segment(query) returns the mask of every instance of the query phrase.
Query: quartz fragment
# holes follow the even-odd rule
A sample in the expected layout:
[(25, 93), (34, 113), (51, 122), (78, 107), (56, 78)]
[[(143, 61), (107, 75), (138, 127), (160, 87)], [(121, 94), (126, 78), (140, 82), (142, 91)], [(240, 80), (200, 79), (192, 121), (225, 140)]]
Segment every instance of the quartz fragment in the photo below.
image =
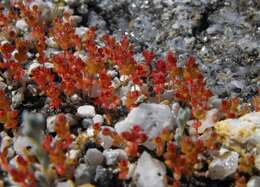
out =
[(136, 168), (133, 175), (133, 179), (135, 184), (139, 187), (167, 187), (166, 174), (166, 169), (164, 165), (164, 164), (157, 160), (152, 158), (153, 157), (146, 152), (144, 152), (140, 157), (138, 160)]
[(211, 162), (209, 166), (209, 175), (211, 179), (223, 179), (226, 177), (231, 175), (236, 172), (236, 171), (238, 167), (239, 154), (235, 152), (231, 151), (227, 151), (225, 152)]
[(132, 109), (128, 115), (127, 118), (115, 124), (115, 130), (119, 133), (121, 133), (125, 131), (129, 131), (134, 125), (139, 125), (143, 130), (145, 134), (147, 134), (150, 139), (155, 137), (165, 128), (172, 129), (175, 125), (175, 121), (173, 117), (173, 115), (169, 107), (169, 106), (161, 104), (155, 104), (153, 103), (149, 104), (143, 103), (137, 107)]

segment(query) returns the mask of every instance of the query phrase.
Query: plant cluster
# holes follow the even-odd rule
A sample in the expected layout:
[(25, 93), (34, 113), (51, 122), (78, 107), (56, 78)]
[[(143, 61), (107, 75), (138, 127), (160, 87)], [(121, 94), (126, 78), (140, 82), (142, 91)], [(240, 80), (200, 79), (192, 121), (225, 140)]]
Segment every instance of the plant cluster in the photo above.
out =
[(16, 165), (16, 167), (12, 167), (8, 162), (7, 157), (7, 153), (6, 151), (7, 149), (0, 154), (0, 165), (2, 170), (7, 172), (12, 178), (14, 182), (15, 182), (20, 185), (18, 186), (25, 187), (35, 187), (37, 184), (35, 176), (33, 172), (30, 168), (30, 162), (25, 159), (21, 156), (19, 155), (15, 157)]
[(72, 136), (70, 132), (68, 123), (64, 114), (58, 114), (56, 118), (55, 129), (56, 134), (57, 132), (58, 139), (56, 140), (53, 139), (52, 136), (48, 135), (44, 138), (42, 146), (49, 156), (50, 160), (50, 161), (54, 166), (58, 175), (63, 176), (67, 173), (65, 172), (72, 169), (73, 172), (73, 163), (68, 160), (65, 155), (66, 152), (71, 144), (73, 140)]
[[(96, 42), (96, 33), (94, 28), (90, 28), (82, 38), (75, 34), (75, 28), (69, 19), (70, 15), (65, 11), (63, 19), (57, 17), (50, 23), (41, 22), (40, 16), (41, 12), (36, 5), (30, 8), (22, 3), (12, 5), (19, 10), (21, 14), (14, 12), (11, 20), (14, 21), (25, 15), (25, 20), (28, 25), (31, 36), (30, 40), (20, 39), (18, 33), (13, 30), (15, 37), (11, 38), (9, 42), (4, 44), (0, 48), (4, 58), (0, 68), (7, 69), (10, 78), (20, 80), (24, 77), (24, 71), (23, 66), (28, 60), (27, 52), (33, 49), (37, 49), (36, 60), (44, 66), (33, 69), (32, 74), (32, 78), (38, 86), (51, 100), (50, 105), (55, 108), (59, 107), (62, 101), (60, 96), (63, 94), (70, 96), (74, 93), (81, 93), (89, 97), (93, 97), (91, 93), (93, 89), (99, 89), (99, 94), (94, 98), (96, 103), (108, 109), (116, 109), (121, 103), (116, 87), (113, 86), (111, 76), (106, 72), (115, 68), (119, 72), (119, 76), (127, 76), (128, 80), (132, 82), (134, 89), (130, 91), (126, 95), (128, 101), (124, 104), (129, 108), (135, 106), (137, 98), (141, 96), (149, 97), (152, 93), (156, 93), (160, 102), (160, 96), (168, 90), (174, 90), (173, 98), (185, 102), (191, 106), (193, 114), (198, 118), (202, 118), (205, 112), (208, 108), (207, 101), (212, 94), (205, 86), (202, 74), (199, 71), (195, 62), (195, 58), (191, 57), (187, 60), (184, 68), (177, 67), (177, 62), (175, 56), (170, 51), (165, 59), (154, 60), (155, 53), (146, 50), (142, 53), (144, 58), (144, 62), (137, 62), (134, 57), (133, 46), (130, 45), (127, 37), (123, 37), (121, 41), (117, 42), (113, 37), (106, 34), (102, 38), (104, 45), (103, 47), (98, 46)], [(60, 52), (49, 57), (44, 53), (46, 46), (46, 37), (53, 37), (54, 41), (60, 49)], [(87, 52), (87, 58), (83, 60), (74, 54), (81, 51)], [(51, 70), (43, 65), (49, 62), (55, 67)], [(3, 31), (9, 25), (4, 25)], [(59, 76), (58, 82), (55, 76)]]
[(9, 129), (16, 128), (17, 124), (17, 112), (11, 108), (10, 102), (8, 98), (6, 96), (4, 91), (2, 90), (0, 90), (0, 123), (2, 123), (6, 129)]

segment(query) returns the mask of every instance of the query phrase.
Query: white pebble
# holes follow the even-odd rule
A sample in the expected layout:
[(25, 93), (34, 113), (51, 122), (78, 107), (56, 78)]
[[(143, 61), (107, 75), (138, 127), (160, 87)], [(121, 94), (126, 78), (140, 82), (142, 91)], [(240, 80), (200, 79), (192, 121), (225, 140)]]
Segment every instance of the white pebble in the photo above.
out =
[(77, 110), (77, 115), (80, 117), (85, 118), (90, 117), (94, 117), (96, 113), (95, 110), (95, 108), (91, 105), (82, 105), (84, 106), (80, 106)]
[(21, 19), (17, 21), (15, 27), (16, 25), (16, 28), (24, 32), (26, 32), (28, 30), (28, 26), (25, 20), (23, 19)]
[(101, 115), (100, 114), (96, 114), (93, 118), (94, 125), (95, 123), (99, 123), (101, 126), (104, 122), (104, 117)]

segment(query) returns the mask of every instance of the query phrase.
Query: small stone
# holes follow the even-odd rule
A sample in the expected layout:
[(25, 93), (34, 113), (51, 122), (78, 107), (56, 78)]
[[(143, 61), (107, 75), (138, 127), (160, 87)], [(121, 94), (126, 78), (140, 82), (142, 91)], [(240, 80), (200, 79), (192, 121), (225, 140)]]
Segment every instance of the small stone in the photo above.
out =
[(24, 100), (24, 94), (23, 90), (19, 89), (21, 90), (13, 91), (12, 92), (12, 104), (14, 108), (16, 108), (20, 106)]
[(143, 187), (167, 187), (166, 173), (166, 169), (163, 163), (156, 159), (152, 158), (152, 156), (146, 152), (143, 152), (139, 159), (138, 160), (136, 168), (133, 175), (133, 180), (136, 185), (136, 186)]
[(95, 167), (88, 166), (87, 164), (79, 164), (75, 171), (75, 175), (74, 173), (75, 178), (75, 182), (77, 185), (81, 185), (86, 183), (90, 183), (92, 178), (94, 178), (95, 171)]
[(107, 75), (113, 78), (117, 76), (118, 74), (119, 73), (115, 70), (108, 70), (107, 73)]
[(80, 106), (77, 110), (77, 115), (80, 117), (85, 118), (90, 117), (94, 117), (96, 113), (95, 110), (94, 106), (90, 105), (82, 105), (84, 106)]
[(260, 154), (258, 154), (257, 156), (256, 154), (255, 161), (255, 165), (256, 169), (260, 171)]
[(247, 186), (245, 187), (259, 187), (260, 185), (260, 177), (258, 176), (252, 176), (247, 183)]
[(116, 77), (112, 79), (112, 87), (116, 89), (118, 89), (121, 85), (121, 83), (118, 77)]
[(176, 102), (172, 103), (171, 108), (172, 111), (175, 117), (176, 115), (177, 117), (178, 111), (180, 108), (180, 104)]
[(29, 64), (27, 73), (29, 74), (27, 75), (31, 75), (31, 74), (33, 70), (34, 69), (38, 67), (39, 67), (43, 66), (39, 63), (37, 62), (33, 62)]
[(29, 138), (24, 136), (19, 136), (15, 141), (13, 146), (16, 153), (20, 155), (25, 156), (26, 154), (30, 155), (34, 155), (37, 148), (33, 141)]
[(10, 147), (12, 143), (12, 138), (7, 135), (2, 138), (1, 139), (0, 152), (3, 152), (5, 148), (6, 149), (8, 147)]
[(141, 91), (141, 89), (139, 85), (135, 84), (130, 87), (130, 91), (134, 92), (135, 91)]
[(82, 120), (81, 125), (86, 129), (88, 129), (93, 123), (94, 125), (93, 119), (91, 118), (86, 118)]
[(238, 167), (239, 155), (238, 153), (231, 151), (225, 151), (225, 152), (215, 159), (209, 164), (209, 175), (211, 179), (223, 179), (235, 173)]
[(64, 12), (66, 12), (70, 15), (74, 15), (74, 9), (67, 6), (64, 7)]
[(37, 87), (35, 84), (28, 84), (27, 87), (27, 91), (29, 92), (28, 95), (35, 96), (39, 95), (38, 94)]
[(77, 150), (73, 149), (69, 151), (68, 154), (68, 158), (72, 160), (77, 160), (79, 158), (80, 154), (80, 150)]
[(105, 168), (101, 167), (103, 166), (98, 166), (96, 169), (96, 176), (95, 174), (94, 180), (97, 186), (103, 186), (101, 187), (110, 186), (118, 186), (115, 184), (115, 180), (112, 179), (114, 179), (113, 170), (108, 168), (109, 169)]
[[(101, 145), (104, 149), (108, 149), (112, 147), (113, 143), (113, 139), (109, 136), (103, 135), (102, 133), (102, 129), (98, 136), (99, 139), (101, 143)], [(107, 128), (112, 132), (116, 131), (115, 130), (113, 127), (109, 126), (102, 126), (101, 129), (106, 128)]]
[(121, 75), (120, 77), (120, 81), (123, 82), (130, 80), (128, 79), (130, 78), (126, 75)]
[(58, 182), (56, 185), (56, 187), (74, 187), (75, 186), (73, 182), (69, 180), (68, 181), (62, 182)]
[(46, 39), (46, 43), (48, 47), (54, 48), (58, 48), (59, 47), (57, 43), (56, 42), (53, 37), (50, 37)]
[(7, 84), (3, 83), (5, 82), (0, 81), (0, 88), (1, 90), (5, 90), (7, 88)]
[(44, 62), (44, 66), (49, 69), (53, 69), (54, 67), (55, 66), (51, 63), (46, 62), (45, 64)]
[(102, 115), (98, 114), (96, 114), (93, 118), (93, 122), (95, 123), (99, 123), (101, 126), (104, 122), (104, 117)]
[(112, 147), (113, 141), (113, 139), (109, 136), (105, 136), (101, 134), (100, 133), (99, 138), (101, 142), (101, 146), (105, 149), (108, 149)]
[[(52, 115), (54, 116), (49, 116), (47, 119), (47, 128), (49, 132), (55, 132), (55, 127), (56, 119), (57, 115)], [(73, 126), (77, 125), (78, 123), (78, 122), (72, 114), (68, 113), (66, 114), (65, 115), (66, 119), (70, 127)]]
[(82, 98), (77, 94), (73, 94), (70, 98), (72, 102), (72, 103), (76, 104), (81, 102), (82, 100)]
[(16, 25), (15, 23), (16, 28), (24, 32), (26, 32), (28, 29), (28, 25), (24, 19), (19, 19), (18, 21), (17, 19)]
[(40, 15), (41, 17), (39, 18), (43, 21), (47, 21), (46, 22), (53, 20), (54, 16), (55, 18), (59, 12), (56, 10), (55, 9), (55, 4), (50, 1), (35, 0), (31, 3), (30, 4), (30, 8), (31, 8), (35, 5), (37, 5), (39, 9)]
[(66, 113), (65, 116), (67, 121), (69, 125), (70, 126), (74, 126), (78, 124), (78, 123), (74, 116), (70, 113)]
[(117, 164), (118, 161), (124, 160), (128, 160), (128, 157), (125, 151), (121, 149), (107, 149), (109, 150), (104, 150), (103, 155), (105, 156), (106, 164), (107, 165), (113, 165)]
[(82, 22), (82, 17), (81, 16), (77, 16), (73, 15), (75, 16), (70, 16), (70, 18), (69, 18), (72, 24), (72, 25), (76, 26), (77, 25), (81, 22)]
[(84, 27), (76, 27), (75, 30), (75, 34), (79, 36), (81, 38), (83, 38), (86, 33), (88, 30), (88, 28)]
[(82, 5), (78, 8), (78, 11), (80, 14), (84, 14), (83, 15), (88, 13), (88, 8), (87, 4), (80, 4)]
[(88, 164), (91, 165), (95, 166), (100, 165), (101, 165), (104, 159), (104, 157), (102, 153), (97, 149), (95, 148), (90, 148), (92, 149), (88, 149), (85, 157)]
[(49, 132), (55, 132), (55, 127), (56, 119), (56, 115), (52, 116), (49, 116), (47, 119), (47, 128)]
[(86, 62), (88, 59), (87, 53), (85, 51), (81, 50), (79, 51), (74, 52), (74, 56), (81, 59), (82, 61)]

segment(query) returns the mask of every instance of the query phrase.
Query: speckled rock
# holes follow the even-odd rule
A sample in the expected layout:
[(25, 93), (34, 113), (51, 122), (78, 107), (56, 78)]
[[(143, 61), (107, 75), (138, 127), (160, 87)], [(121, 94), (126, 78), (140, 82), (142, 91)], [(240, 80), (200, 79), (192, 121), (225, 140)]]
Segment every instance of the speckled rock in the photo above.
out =
[(260, 142), (260, 116), (260, 112), (253, 112), (245, 115), (237, 119), (227, 119), (223, 121), (217, 122), (215, 126), (217, 133), (225, 137), (227, 141), (231, 141), (233, 140), (244, 144), (245, 143), (250, 142), (256, 145), (257, 146)]
[(96, 165), (101, 165), (104, 159), (104, 157), (102, 153), (97, 149), (95, 148), (90, 148), (92, 149), (88, 149), (85, 156), (86, 160), (89, 165), (98, 166)]

